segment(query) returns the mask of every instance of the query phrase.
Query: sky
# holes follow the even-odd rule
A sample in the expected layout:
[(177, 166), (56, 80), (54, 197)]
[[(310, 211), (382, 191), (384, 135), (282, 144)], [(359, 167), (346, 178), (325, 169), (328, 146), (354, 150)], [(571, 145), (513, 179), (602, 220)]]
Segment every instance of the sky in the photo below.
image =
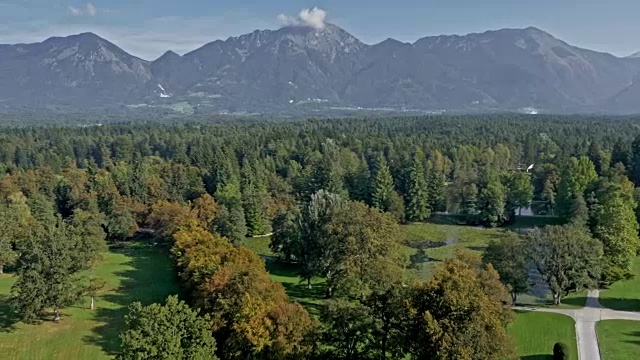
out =
[[(342, 27), (367, 44), (376, 43), (390, 37), (411, 43), (424, 36), (447, 34), (464, 34), (504, 28), (521, 28), (535, 26), (573, 45), (624, 56), (640, 51), (640, 1), (634, 0), (398, 0), (391, 1), (366, 0), (150, 0), (0, 0), (0, 44), (40, 42), (51, 36), (64, 36), (84, 32), (93, 32), (113, 42), (131, 54), (151, 61), (169, 50), (185, 53), (212, 41), (240, 35), (259, 29), (277, 29), (284, 23), (324, 20)], [(305, 9), (312, 9), (305, 14), (299, 14)]]

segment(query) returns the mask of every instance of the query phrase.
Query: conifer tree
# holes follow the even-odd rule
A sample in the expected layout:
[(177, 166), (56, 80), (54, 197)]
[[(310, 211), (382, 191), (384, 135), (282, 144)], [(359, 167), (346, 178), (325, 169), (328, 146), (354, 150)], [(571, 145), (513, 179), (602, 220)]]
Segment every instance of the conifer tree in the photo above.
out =
[(423, 158), (422, 154), (419, 150), (414, 156), (413, 163), (409, 171), (408, 186), (408, 192), (406, 196), (406, 214), (409, 221), (419, 222), (428, 219), (431, 215), (431, 210), (429, 207), (429, 197), (423, 162)]
[(372, 203), (374, 207), (386, 212), (390, 210), (392, 195), (394, 191), (394, 182), (388, 165), (383, 155), (381, 154), (376, 158), (375, 171), (375, 175), (372, 186)]

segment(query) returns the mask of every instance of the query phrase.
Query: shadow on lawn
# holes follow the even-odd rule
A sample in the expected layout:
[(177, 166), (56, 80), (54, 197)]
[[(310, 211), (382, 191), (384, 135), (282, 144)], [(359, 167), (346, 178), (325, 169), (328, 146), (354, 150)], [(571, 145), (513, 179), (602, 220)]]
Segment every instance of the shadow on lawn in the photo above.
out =
[(302, 284), (284, 283), (283, 285), (291, 301), (294, 301), (299, 303), (311, 314), (315, 316), (319, 316), (321, 312), (322, 306), (320, 303), (314, 302), (314, 299), (323, 299), (325, 294), (325, 287), (321, 284), (313, 284), (311, 289), (308, 288), (306, 283)]
[(93, 329), (93, 333), (83, 339), (87, 343), (99, 345), (108, 355), (116, 355), (119, 350), (119, 334), (125, 327), (124, 317), (128, 312), (128, 306), (133, 302), (140, 302), (144, 305), (161, 302), (168, 296), (177, 292), (177, 282), (175, 273), (168, 258), (160, 249), (119, 249), (114, 252), (128, 255), (131, 259), (125, 264), (129, 269), (112, 274), (121, 279), (118, 287), (101, 296), (97, 297), (96, 301), (95, 320), (101, 324)]
[(526, 356), (519, 358), (522, 360), (553, 360), (553, 355), (528, 355), (530, 356)]
[(634, 344), (635, 345), (640, 346), (640, 331), (632, 331), (634, 332), (624, 334), (627, 336), (634, 337), (638, 338), (638, 340), (626, 340), (625, 342), (630, 344)]
[(586, 306), (587, 298), (586, 296), (577, 296), (579, 297), (574, 297), (566, 298), (562, 299), (562, 303), (563, 305), (567, 305), (579, 307), (584, 307)]
[(8, 295), (0, 295), (0, 332), (12, 332), (15, 330), (15, 326), (19, 320), (18, 316), (11, 308)]
[(634, 299), (622, 298), (624, 299), (617, 298), (613, 298), (601, 297), (599, 300), (602, 306), (615, 310), (624, 311), (632, 311), (636, 312), (640, 311), (640, 299)]

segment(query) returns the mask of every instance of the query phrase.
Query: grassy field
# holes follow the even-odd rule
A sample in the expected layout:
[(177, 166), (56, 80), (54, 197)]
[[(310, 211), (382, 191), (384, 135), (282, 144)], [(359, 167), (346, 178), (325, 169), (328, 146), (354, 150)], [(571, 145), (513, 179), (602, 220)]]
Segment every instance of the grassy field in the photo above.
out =
[(633, 273), (635, 276), (633, 279), (625, 281), (621, 281), (614, 284), (608, 290), (601, 291), (600, 296), (600, 303), (605, 307), (617, 310), (628, 311), (640, 311), (640, 256), (635, 261)]
[(608, 320), (597, 323), (597, 329), (600, 349), (603, 360), (617, 360), (638, 359), (640, 352), (640, 322), (619, 320)]
[(517, 312), (515, 321), (510, 327), (509, 332), (515, 342), (518, 355), (524, 360), (552, 360), (553, 347), (556, 342), (563, 342), (570, 347), (571, 355), (570, 359), (577, 360), (577, 346), (574, 321), (570, 317), (558, 314), (554, 314), (534, 312)]
[(62, 310), (62, 321), (57, 324), (50, 321), (51, 317), (37, 325), (27, 325), (16, 321), (7, 304), (7, 299), (11, 286), (15, 279), (8, 274), (0, 278), (0, 355), (4, 359), (98, 359), (109, 358), (117, 352), (119, 343), (118, 335), (123, 327), (127, 307), (131, 302), (140, 301), (144, 304), (162, 301), (167, 296), (178, 292), (177, 280), (169, 258), (162, 251), (152, 248), (137, 248), (114, 250), (106, 254), (100, 265), (96, 269), (93, 276), (106, 282), (106, 286), (95, 300), (96, 310), (88, 310), (89, 298), (84, 299), (82, 304)]

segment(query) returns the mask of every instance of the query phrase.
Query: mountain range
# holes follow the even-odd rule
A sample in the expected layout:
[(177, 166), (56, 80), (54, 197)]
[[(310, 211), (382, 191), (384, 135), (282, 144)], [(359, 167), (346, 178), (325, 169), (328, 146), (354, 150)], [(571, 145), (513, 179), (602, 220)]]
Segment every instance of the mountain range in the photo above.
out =
[(330, 109), (386, 109), (432, 111), (450, 110), (471, 112), (476, 111), (585, 112), (630, 113), (640, 112), (640, 55), (623, 58), (570, 45), (537, 28), (505, 29), (461, 36), (430, 36), (408, 44), (390, 38), (375, 45), (365, 44), (338, 26), (328, 24), (322, 28), (291, 26), (275, 30), (266, 30), (212, 42), (184, 55), (169, 51), (154, 61), (147, 61), (131, 55), (107, 40), (91, 33), (51, 38), (36, 44), (0, 45), (0, 110), (33, 109), (92, 109), (162, 107), (175, 108), (178, 104), (218, 112), (235, 112), (242, 111), (268, 113)]

